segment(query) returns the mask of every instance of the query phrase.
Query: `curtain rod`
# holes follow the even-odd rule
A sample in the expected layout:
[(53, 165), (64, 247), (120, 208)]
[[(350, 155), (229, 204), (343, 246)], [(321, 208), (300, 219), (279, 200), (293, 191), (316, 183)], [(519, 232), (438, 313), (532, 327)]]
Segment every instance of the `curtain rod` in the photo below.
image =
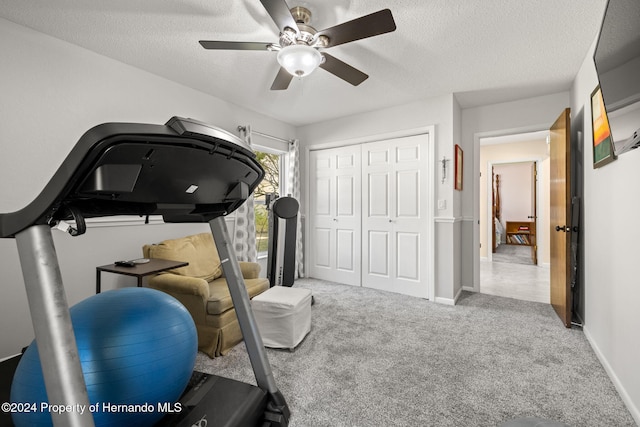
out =
[[(286, 139), (270, 135), (260, 132), (252, 130), (251, 129), (251, 133), (257, 135), (267, 138), (280, 141), (289, 143), (293, 143), (293, 139)], [(246, 132), (247, 129), (246, 126), (239, 126), (238, 125), (237, 130), (242, 132)]]

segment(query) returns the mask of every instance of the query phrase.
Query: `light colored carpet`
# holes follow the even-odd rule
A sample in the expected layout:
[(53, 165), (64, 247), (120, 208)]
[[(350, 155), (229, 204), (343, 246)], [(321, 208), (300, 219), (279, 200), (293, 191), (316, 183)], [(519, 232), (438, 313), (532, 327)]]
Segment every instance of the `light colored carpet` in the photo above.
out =
[[(562, 422), (575, 427), (636, 426), (633, 420), (589, 345), (582, 331), (564, 328), (549, 305), (473, 293), (464, 292), (457, 306), (447, 306), (408, 296), (302, 278), (294, 286), (312, 289), (316, 303), (312, 308), (312, 331), (295, 351), (266, 349), (274, 376), (292, 411), (291, 427), (322, 426), (496, 426), (505, 421), (521, 417), (538, 417)], [(255, 384), (253, 375), (244, 345), (240, 344), (227, 355), (213, 360), (201, 353), (195, 369)]]

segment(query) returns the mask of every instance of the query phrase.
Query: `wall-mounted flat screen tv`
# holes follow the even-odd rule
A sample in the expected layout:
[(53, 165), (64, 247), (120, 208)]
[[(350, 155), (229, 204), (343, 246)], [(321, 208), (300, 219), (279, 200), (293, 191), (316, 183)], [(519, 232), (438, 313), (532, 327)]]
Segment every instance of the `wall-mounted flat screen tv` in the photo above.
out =
[(640, 0), (609, 0), (606, 7), (594, 55), (594, 60), (604, 103), (609, 122), (615, 153), (618, 155), (640, 146)]

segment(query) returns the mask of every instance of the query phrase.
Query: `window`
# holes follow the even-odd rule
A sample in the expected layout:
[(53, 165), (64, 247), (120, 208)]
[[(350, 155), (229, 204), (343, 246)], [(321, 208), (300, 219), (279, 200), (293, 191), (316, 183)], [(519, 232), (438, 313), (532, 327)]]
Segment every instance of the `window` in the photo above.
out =
[(265, 176), (254, 192), (254, 206), (256, 233), (256, 244), (258, 256), (266, 255), (268, 248), (268, 213), (266, 203), (266, 194), (273, 193), (282, 194), (282, 178), (284, 174), (280, 172), (283, 170), (283, 153), (267, 152), (261, 151), (259, 147), (255, 152), (258, 160), (262, 166), (265, 172)]

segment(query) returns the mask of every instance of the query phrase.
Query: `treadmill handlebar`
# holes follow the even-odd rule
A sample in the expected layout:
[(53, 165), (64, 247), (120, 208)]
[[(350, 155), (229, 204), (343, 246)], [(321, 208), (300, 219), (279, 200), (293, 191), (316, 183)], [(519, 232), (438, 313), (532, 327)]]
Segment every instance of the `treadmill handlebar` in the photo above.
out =
[(210, 138), (214, 141), (219, 140), (225, 140), (243, 148), (249, 154), (255, 157), (255, 154), (248, 144), (247, 144), (238, 137), (224, 130), (190, 118), (185, 118), (174, 116), (165, 124), (180, 135), (201, 138)]
[(193, 119), (173, 117), (164, 125), (132, 123), (104, 123), (91, 128), (79, 140), (39, 195), (26, 207), (16, 212), (0, 214), (0, 238), (14, 238), (15, 234), (33, 225), (48, 225), (53, 227), (61, 220), (75, 219), (70, 211), (87, 218), (110, 216), (133, 215), (143, 216), (162, 215), (166, 222), (207, 222), (213, 218), (231, 213), (241, 205), (264, 177), (264, 172), (251, 148), (239, 138), (226, 131)]

